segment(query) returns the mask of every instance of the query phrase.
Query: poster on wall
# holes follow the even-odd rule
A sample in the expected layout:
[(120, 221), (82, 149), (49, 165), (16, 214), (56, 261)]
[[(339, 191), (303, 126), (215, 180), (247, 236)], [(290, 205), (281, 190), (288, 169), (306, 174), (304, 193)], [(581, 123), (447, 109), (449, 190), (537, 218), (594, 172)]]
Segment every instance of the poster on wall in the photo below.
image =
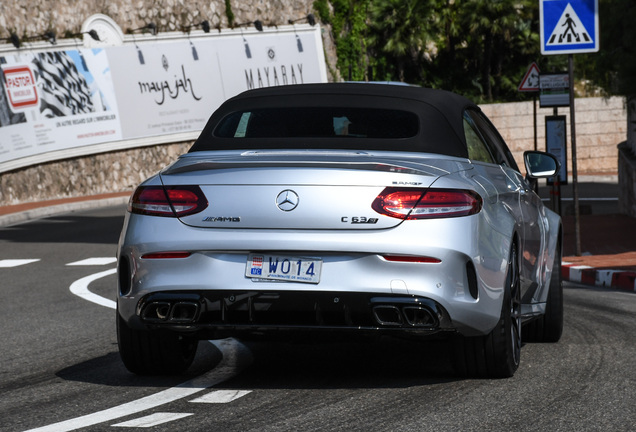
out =
[(0, 97), (0, 160), (20, 158), (67, 148), (90, 145), (107, 140), (121, 139), (116, 101), (105, 51), (101, 49), (85, 50), (75, 50), (38, 52), (28, 52), (0, 57), (3, 88)]
[(326, 81), (325, 67), (320, 64), (322, 53), (316, 50), (322, 45), (316, 42), (317, 33), (302, 33), (294, 32), (283, 35), (273, 34), (268, 37), (243, 35), (230, 38), (217, 48), (221, 78), (228, 97), (250, 89), (285, 85), (309, 83)]
[(70, 49), (22, 50), (6, 55), (0, 55), (0, 172), (36, 163), (94, 153), (98, 147), (102, 151), (118, 150), (168, 141), (173, 137), (192, 139), (202, 130), (213, 111), (227, 99), (247, 90), (264, 87), (328, 81), (319, 27), (291, 27), (261, 32), (236, 29), (191, 38), (186, 35), (164, 39), (156, 38), (133, 39), (121, 46)]

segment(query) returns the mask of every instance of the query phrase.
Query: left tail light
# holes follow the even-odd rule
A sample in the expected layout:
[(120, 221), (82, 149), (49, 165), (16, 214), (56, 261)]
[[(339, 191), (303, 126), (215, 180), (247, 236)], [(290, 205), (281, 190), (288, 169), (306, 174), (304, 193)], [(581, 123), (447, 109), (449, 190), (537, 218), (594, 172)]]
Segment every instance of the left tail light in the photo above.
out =
[(139, 186), (131, 198), (128, 205), (128, 211), (132, 213), (155, 216), (170, 217), (181, 217), (197, 213), (202, 211), (208, 206), (208, 202), (199, 186)]
[(390, 187), (384, 189), (376, 198), (371, 207), (377, 212), (384, 215), (404, 220), (442, 218), (466, 216), (478, 213), (482, 206), (482, 199), (477, 193), (467, 190), (430, 189), (410, 188), (398, 188)]

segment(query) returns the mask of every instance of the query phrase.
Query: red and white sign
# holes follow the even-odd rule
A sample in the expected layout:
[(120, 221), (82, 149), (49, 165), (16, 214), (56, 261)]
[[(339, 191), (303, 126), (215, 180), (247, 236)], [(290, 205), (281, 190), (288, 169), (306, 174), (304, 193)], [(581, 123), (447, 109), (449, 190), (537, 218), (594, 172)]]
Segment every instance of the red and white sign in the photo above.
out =
[(3, 68), (5, 84), (5, 87), (11, 108), (15, 112), (21, 111), (28, 108), (37, 107), (39, 101), (36, 84), (33, 72), (29, 66), (19, 66), (15, 67), (9, 67)]
[(529, 67), (520, 84), (517, 91), (524, 92), (538, 92), (540, 89), (540, 72), (537, 64), (533, 62)]

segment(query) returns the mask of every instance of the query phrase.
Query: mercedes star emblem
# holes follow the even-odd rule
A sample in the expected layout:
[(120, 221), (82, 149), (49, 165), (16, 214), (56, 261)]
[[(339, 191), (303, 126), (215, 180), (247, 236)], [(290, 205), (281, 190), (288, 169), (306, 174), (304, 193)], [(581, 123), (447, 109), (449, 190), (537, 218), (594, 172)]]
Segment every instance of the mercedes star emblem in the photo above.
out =
[(276, 203), (279, 209), (286, 212), (294, 210), (298, 206), (299, 198), (297, 194), (292, 190), (284, 190), (278, 194), (276, 199)]

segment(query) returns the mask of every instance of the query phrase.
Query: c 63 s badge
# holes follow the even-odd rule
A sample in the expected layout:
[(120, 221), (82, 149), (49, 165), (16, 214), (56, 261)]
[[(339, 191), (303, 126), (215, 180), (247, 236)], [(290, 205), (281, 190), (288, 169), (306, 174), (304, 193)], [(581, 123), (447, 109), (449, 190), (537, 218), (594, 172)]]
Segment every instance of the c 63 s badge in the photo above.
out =
[(378, 222), (378, 218), (356, 217), (345, 217), (347, 216), (341, 217), (341, 223), (354, 224), (375, 224)]

